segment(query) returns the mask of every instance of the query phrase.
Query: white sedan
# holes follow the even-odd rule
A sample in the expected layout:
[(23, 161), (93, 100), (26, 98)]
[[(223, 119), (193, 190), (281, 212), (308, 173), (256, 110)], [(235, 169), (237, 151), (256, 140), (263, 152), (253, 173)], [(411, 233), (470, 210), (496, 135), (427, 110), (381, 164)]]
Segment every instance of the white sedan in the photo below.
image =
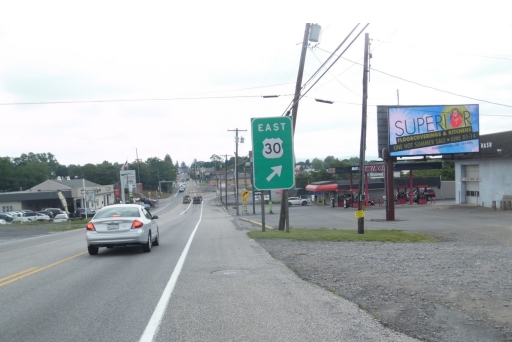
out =
[(310, 204), (310, 203), (309, 199), (306, 199), (298, 197), (290, 197), (289, 196), (288, 201), (289, 206), (296, 205), (300, 205), (304, 206)]
[(88, 251), (90, 255), (97, 255), (100, 247), (104, 247), (111, 248), (120, 246), (141, 245), (143, 252), (150, 252), (153, 246), (158, 246), (160, 239), (159, 231), (157, 222), (155, 221), (158, 217), (151, 214), (141, 206), (137, 204), (119, 204), (101, 208), (86, 226), (86, 240), (88, 247)]
[(35, 219), (36, 221), (45, 222), (43, 221), (47, 222), (51, 220), (50, 216), (45, 214), (37, 213), (36, 217), (35, 215)]
[(56, 223), (63, 222), (67, 222), (69, 221), (69, 217), (68, 214), (64, 213), (62, 214), (58, 214), (54, 217), (53, 222)]

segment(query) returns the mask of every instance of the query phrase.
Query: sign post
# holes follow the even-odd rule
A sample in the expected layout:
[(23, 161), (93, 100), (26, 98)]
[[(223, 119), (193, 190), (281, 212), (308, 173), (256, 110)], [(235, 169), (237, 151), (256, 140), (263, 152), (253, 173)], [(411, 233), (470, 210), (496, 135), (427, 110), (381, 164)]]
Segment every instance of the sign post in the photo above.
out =
[(254, 162), (253, 183), (256, 189), (261, 190), (290, 189), (295, 187), (294, 159), (293, 148), (293, 129), (292, 118), (287, 116), (280, 116), (282, 117), (251, 118), (252, 134), (253, 154)]

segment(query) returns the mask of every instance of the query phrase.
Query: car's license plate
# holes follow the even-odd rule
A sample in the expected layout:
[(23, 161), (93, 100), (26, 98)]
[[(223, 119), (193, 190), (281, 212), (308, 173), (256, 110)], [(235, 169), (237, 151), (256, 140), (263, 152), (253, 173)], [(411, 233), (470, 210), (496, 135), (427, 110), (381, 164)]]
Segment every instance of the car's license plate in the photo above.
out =
[(118, 230), (119, 228), (119, 224), (115, 223), (111, 223), (107, 224), (107, 229), (110, 230)]

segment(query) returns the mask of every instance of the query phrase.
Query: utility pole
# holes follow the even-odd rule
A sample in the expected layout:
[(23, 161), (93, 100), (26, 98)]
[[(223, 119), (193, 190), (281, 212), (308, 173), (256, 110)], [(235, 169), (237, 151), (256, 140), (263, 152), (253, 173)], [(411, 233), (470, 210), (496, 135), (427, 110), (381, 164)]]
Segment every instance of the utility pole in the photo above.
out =
[(251, 184), (252, 196), (252, 200), (253, 214), (256, 214), (255, 209), (255, 195), (254, 176), (254, 168), (253, 151), (249, 151), (249, 157), (251, 168)]
[[(361, 140), (360, 145), (359, 179), (358, 190), (359, 194), (358, 205), (358, 211), (362, 211), (362, 200), (363, 180), (365, 164), (366, 135), (367, 115), (368, 82), (368, 78), (369, 44), (369, 34), (365, 32), (364, 62), (363, 77), (363, 87), (362, 110)], [(358, 218), (358, 234), (364, 234), (364, 215)]]
[(238, 217), (239, 213), (239, 204), (238, 197), (239, 199), (238, 188), (238, 140), (239, 142), (238, 136), (238, 132), (246, 131), (248, 130), (240, 130), (237, 128), (234, 130), (227, 130), (230, 131), (235, 131), (236, 133), (235, 140), (236, 144), (235, 157), (235, 189), (236, 209), (236, 214)]
[(139, 183), (141, 183), (140, 176), (140, 163), (139, 161), (137, 147), (136, 150), (136, 154), (137, 160), (138, 170), (137, 174), (138, 172), (138, 179)]
[[(227, 170), (228, 172), (227, 163), (227, 157), (228, 155), (226, 153), (225, 158), (225, 197), (226, 203), (225, 208), (227, 212), (228, 210), (228, 205), (227, 188)], [(221, 186), (220, 192), (222, 193), (222, 188)], [(222, 185), (222, 182), (221, 183)]]
[[(292, 109), (293, 133), (294, 133), (296, 124), (300, 94), (302, 86), (302, 82), (303, 72), (309, 38), (311, 24), (307, 23), (305, 27), (300, 60), (295, 92)], [(281, 208), (280, 213), (280, 217), (278, 229), (282, 231), (285, 230), (285, 224), (286, 226), (286, 232), (289, 232), (288, 190), (286, 188), (282, 193)]]

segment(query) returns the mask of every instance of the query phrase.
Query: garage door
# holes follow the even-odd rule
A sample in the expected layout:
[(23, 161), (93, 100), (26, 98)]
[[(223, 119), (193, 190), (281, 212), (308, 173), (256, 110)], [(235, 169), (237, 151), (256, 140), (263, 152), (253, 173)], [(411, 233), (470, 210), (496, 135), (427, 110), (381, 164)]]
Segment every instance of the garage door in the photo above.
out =
[(473, 204), (477, 205), (478, 200), (479, 196), (479, 185), (480, 181), (479, 174), (479, 165), (465, 165), (465, 174), (464, 181), (466, 190), (465, 197), (466, 198), (465, 203), (469, 204)]

